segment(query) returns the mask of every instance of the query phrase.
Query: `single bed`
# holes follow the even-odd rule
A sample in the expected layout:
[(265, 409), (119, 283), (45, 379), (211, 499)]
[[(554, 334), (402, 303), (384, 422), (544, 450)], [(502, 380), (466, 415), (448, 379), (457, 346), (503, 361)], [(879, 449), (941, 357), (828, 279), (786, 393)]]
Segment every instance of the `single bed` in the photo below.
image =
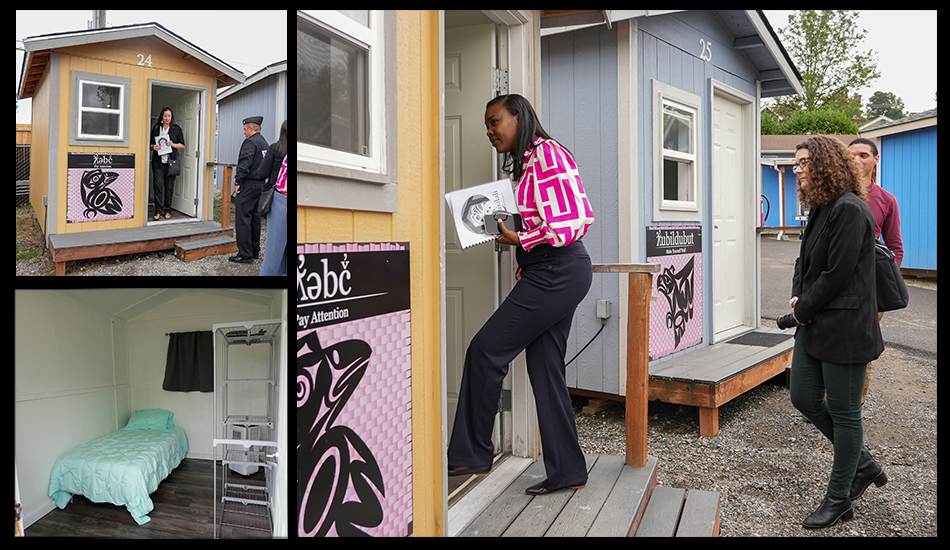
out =
[(73, 494), (81, 494), (94, 502), (109, 502), (116, 505), (125, 505), (138, 525), (151, 521), (147, 514), (153, 509), (153, 503), (149, 496), (181, 461), (188, 450), (187, 440), (183, 430), (172, 423), (173, 413), (161, 409), (137, 410), (126, 427), (64, 453), (56, 461), (51, 472), (48, 494), (61, 510), (70, 502)]

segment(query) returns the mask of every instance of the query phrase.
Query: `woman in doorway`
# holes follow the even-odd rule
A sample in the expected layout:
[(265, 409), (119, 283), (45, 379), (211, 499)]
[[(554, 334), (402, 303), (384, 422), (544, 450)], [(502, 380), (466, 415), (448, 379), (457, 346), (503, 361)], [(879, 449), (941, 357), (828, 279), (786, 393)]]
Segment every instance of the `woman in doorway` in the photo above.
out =
[(823, 528), (853, 517), (852, 500), (859, 498), (872, 482), (880, 488), (888, 479), (864, 445), (862, 417), (862, 397), (867, 363), (878, 358), (884, 348), (876, 308), (874, 235), (875, 225), (861, 182), (861, 169), (847, 147), (836, 139), (825, 136), (813, 136), (797, 146), (795, 172), (798, 177), (799, 199), (811, 208), (794, 271), (791, 305), (793, 315), (799, 325), (796, 331), (790, 383), (791, 402), (832, 442), (834, 451), (833, 465), (826, 496), (818, 508), (802, 522), (805, 528)]
[(154, 220), (159, 220), (163, 213), (166, 220), (171, 218), (170, 211), (176, 175), (168, 175), (169, 160), (178, 160), (178, 150), (184, 148), (184, 139), (182, 130), (175, 122), (172, 110), (168, 107), (163, 107), (158, 121), (153, 127), (151, 133), (151, 148), (153, 152), (151, 156), (153, 192), (155, 207)]
[(491, 438), (494, 419), (508, 365), (522, 350), (526, 351), (527, 370), (534, 391), (547, 479), (525, 490), (531, 495), (542, 495), (566, 488), (581, 488), (587, 483), (587, 467), (578, 442), (573, 410), (565, 378), (565, 347), (576, 305), (587, 295), (592, 279), (592, 260), (581, 241), (594, 219), (573, 155), (544, 131), (533, 108), (523, 96), (513, 94), (500, 96), (487, 103), (485, 118), (488, 138), (498, 153), (506, 154), (505, 167), (517, 184), (515, 196), (524, 221), (524, 231), (515, 233), (500, 223), (501, 234), (498, 243), (515, 246), (520, 278), (504, 302), (474, 337), (466, 353), (454, 429), (448, 451), (449, 475), (488, 474), (494, 453)]

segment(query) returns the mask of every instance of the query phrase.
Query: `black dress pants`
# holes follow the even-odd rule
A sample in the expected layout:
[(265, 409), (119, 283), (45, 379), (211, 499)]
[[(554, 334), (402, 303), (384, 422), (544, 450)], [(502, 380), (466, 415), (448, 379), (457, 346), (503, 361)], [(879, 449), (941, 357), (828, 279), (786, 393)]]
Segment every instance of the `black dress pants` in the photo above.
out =
[(536, 400), (543, 456), (547, 477), (544, 486), (551, 489), (587, 483), (586, 463), (579, 445), (573, 410), (565, 378), (566, 341), (570, 331), (574, 311), (589, 289), (593, 278), (590, 256), (580, 241), (561, 248), (544, 244), (534, 247), (530, 253), (518, 246), (516, 256), (523, 275), (505, 300), (472, 340), (466, 354), (454, 427), (448, 451), (448, 464), (457, 467), (472, 467), (490, 465), (494, 454), (491, 436), (503, 382), (509, 364), (522, 350), (526, 351), (527, 370)]
[(260, 246), (261, 217), (258, 206), (264, 182), (260, 180), (245, 180), (241, 186), (235, 202), (235, 232), (238, 249), (238, 256), (242, 258), (250, 258), (259, 254)]
[(172, 204), (174, 187), (176, 176), (167, 176), (168, 165), (158, 161), (152, 161), (152, 176), (153, 195), (155, 206), (155, 215), (161, 215), (165, 213), (169, 213), (172, 209)]

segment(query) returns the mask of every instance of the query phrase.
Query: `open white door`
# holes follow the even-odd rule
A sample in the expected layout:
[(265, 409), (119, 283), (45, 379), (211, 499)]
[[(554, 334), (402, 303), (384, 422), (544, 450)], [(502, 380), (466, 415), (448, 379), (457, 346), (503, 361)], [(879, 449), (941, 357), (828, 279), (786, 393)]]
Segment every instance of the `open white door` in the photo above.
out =
[(196, 217), (198, 206), (198, 170), (199, 146), (201, 142), (200, 129), (200, 94), (195, 91), (189, 91), (176, 98), (173, 108), (177, 122), (184, 132), (186, 148), (179, 150), (179, 157), (181, 164), (181, 173), (175, 185), (172, 203), (173, 208), (191, 217)]
[[(495, 154), (485, 134), (484, 105), (494, 97), (491, 74), (495, 56), (495, 25), (491, 23), (445, 28), (445, 192), (494, 181)], [(486, 243), (462, 250), (448, 207), (443, 200), (446, 223), (446, 319), (447, 433), (450, 440), (455, 417), (465, 352), (470, 341), (495, 310), (495, 261), (492, 243)]]

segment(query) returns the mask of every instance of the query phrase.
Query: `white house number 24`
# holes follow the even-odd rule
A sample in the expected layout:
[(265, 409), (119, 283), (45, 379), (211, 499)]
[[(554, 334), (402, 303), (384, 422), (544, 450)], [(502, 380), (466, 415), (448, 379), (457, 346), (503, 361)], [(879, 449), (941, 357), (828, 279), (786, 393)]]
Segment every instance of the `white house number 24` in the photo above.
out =
[(142, 66), (147, 65), (152, 68), (152, 63), (151, 54), (146, 57), (142, 54), (136, 54), (139, 59), (138, 66)]
[(700, 55), (700, 59), (707, 61), (711, 61), (712, 59), (711, 45), (712, 45), (711, 41), (707, 41), (704, 39), (700, 39), (699, 42), (701, 46), (702, 50)]

